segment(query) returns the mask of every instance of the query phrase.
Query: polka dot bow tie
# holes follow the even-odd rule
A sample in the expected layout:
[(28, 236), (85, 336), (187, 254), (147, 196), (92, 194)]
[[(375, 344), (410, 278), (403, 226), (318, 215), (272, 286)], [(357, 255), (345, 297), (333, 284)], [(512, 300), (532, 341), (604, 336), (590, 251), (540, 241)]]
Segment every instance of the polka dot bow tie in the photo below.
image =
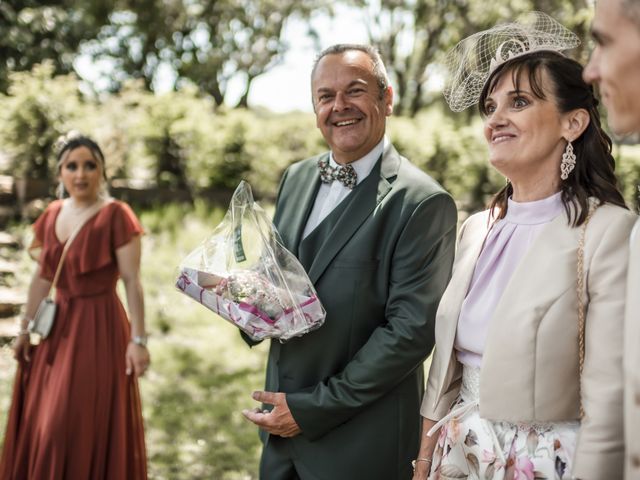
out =
[(357, 174), (352, 165), (348, 164), (344, 166), (339, 165), (335, 167), (331, 166), (328, 160), (318, 160), (318, 166), (320, 173), (320, 178), (323, 183), (330, 183), (336, 180), (342, 183), (347, 188), (352, 189), (357, 185)]

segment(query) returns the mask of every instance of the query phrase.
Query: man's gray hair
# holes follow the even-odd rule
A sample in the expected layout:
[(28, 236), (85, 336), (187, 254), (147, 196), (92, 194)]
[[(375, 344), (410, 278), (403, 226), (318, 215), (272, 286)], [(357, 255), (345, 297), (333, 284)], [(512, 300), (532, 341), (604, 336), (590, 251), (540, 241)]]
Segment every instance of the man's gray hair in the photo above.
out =
[(365, 53), (371, 59), (373, 67), (373, 73), (376, 79), (379, 89), (380, 99), (384, 98), (385, 93), (389, 85), (389, 81), (385, 66), (377, 49), (373, 46), (360, 44), (337, 44), (327, 48), (318, 54), (314, 62), (311, 74), (312, 80), (320, 60), (327, 55), (340, 54), (350, 51), (360, 51)]

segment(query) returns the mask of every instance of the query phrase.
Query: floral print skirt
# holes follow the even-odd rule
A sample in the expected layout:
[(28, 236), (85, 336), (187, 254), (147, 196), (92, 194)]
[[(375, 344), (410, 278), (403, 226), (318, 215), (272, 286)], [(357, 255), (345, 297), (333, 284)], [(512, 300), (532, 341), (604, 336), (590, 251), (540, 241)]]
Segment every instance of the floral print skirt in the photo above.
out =
[(436, 448), (434, 452), (430, 480), (461, 479), (506, 480), (571, 479), (572, 462), (580, 422), (543, 423), (539, 424), (518, 424), (490, 421), (480, 418), (478, 405), (480, 370), (464, 366), (461, 392), (449, 413), (433, 430), (441, 426)]

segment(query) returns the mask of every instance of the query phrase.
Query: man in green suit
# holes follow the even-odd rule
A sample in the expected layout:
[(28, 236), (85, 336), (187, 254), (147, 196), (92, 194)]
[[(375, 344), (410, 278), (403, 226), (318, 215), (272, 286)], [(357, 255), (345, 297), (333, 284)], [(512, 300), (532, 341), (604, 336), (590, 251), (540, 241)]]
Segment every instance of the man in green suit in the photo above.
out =
[(261, 428), (264, 446), (259, 473), (264, 480), (376, 480), (410, 479), (411, 461), (418, 451), (420, 431), (419, 409), (424, 386), (423, 362), (434, 346), (434, 320), (438, 303), (449, 279), (454, 253), (457, 208), (451, 198), (436, 182), (398, 153), (385, 136), (386, 119), (392, 112), (393, 95), (383, 63), (374, 48), (356, 45), (336, 45), (320, 53), (312, 72), (312, 95), (317, 124), (332, 151), (292, 165), (285, 173), (279, 189), (274, 220), (286, 247), (301, 260), (327, 312), (325, 324), (315, 331), (283, 343), (272, 341), (269, 354), (265, 392), (255, 392), (253, 398), (264, 403), (267, 410), (244, 411), (245, 416)]

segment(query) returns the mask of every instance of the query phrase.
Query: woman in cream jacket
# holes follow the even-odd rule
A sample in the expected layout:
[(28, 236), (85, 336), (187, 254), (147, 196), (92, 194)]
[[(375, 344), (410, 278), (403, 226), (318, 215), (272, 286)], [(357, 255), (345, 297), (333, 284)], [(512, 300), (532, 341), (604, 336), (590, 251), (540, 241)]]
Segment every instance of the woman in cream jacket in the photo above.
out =
[(488, 211), (470, 217), (461, 228), (453, 276), (439, 306), (436, 322), (436, 345), (422, 407), (423, 435), (413, 479), (440, 478), (526, 479), (545, 478), (622, 479), (622, 333), (629, 234), (636, 216), (627, 210), (616, 183), (610, 140), (601, 128), (592, 89), (582, 81), (580, 64), (554, 51), (543, 49), (510, 55), (489, 73), (479, 100), (492, 165), (510, 181), (495, 197)]

